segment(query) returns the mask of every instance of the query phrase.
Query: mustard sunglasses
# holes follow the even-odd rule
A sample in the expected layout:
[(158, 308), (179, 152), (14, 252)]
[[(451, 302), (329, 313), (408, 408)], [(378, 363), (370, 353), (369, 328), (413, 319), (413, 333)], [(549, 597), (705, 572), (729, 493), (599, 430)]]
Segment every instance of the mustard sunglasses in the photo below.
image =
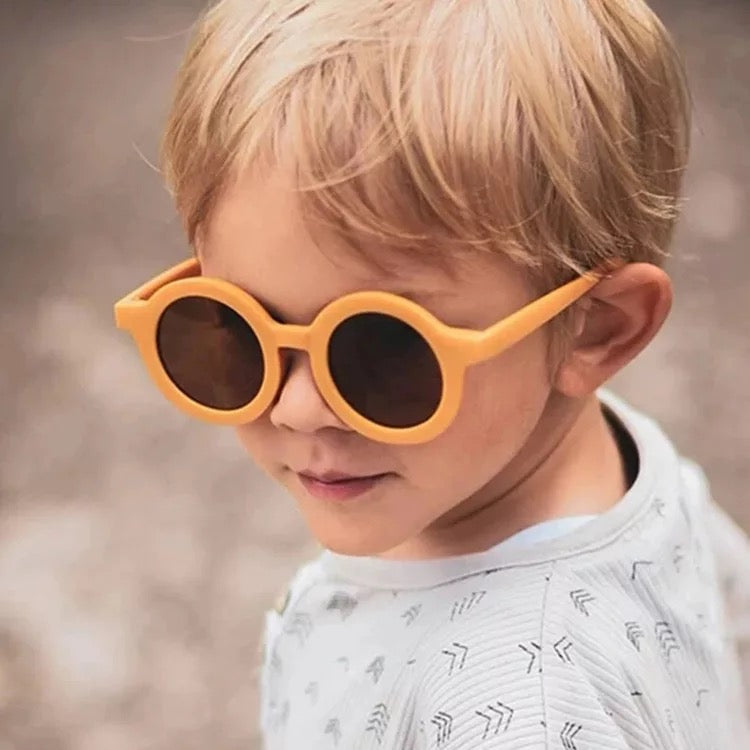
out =
[(396, 294), (364, 290), (335, 299), (319, 312), (310, 325), (283, 324), (275, 320), (257, 300), (240, 288), (220, 279), (201, 276), (199, 260), (191, 259), (176, 265), (121, 299), (115, 306), (116, 324), (132, 335), (153, 381), (172, 403), (189, 415), (216, 424), (237, 425), (254, 421), (273, 404), (284, 378), (282, 349), (307, 351), (317, 388), (333, 412), (352, 429), (372, 440), (393, 444), (414, 444), (430, 441), (446, 429), (459, 411), (465, 373), (469, 366), (493, 358), (529, 335), (584, 295), (600, 281), (605, 272), (589, 272), (539, 298), (483, 331), (447, 326), (418, 304)]

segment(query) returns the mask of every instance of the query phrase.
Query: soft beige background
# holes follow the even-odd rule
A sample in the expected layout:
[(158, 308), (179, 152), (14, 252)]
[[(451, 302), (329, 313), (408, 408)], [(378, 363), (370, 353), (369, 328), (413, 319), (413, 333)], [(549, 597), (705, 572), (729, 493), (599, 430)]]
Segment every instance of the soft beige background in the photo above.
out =
[[(0, 4), (0, 138), (3, 156), (0, 194), (0, 750), (185, 750), (257, 748), (255, 662), (263, 608), (310, 550), (310, 540), (290, 501), (267, 483), (242, 455), (231, 433), (187, 421), (164, 402), (147, 379), (129, 339), (113, 328), (111, 305), (116, 298), (186, 252), (169, 201), (156, 174), (137, 153), (153, 161), (172, 76), (200, 1), (107, 2), (12, 0)], [(652, 348), (615, 383), (621, 392), (661, 420), (682, 450), (702, 462), (712, 478), (716, 496), (746, 528), (750, 527), (750, 389), (748, 205), (750, 166), (746, 125), (750, 114), (750, 2), (665, 0), (658, 3), (690, 62), (696, 102), (695, 155), (689, 181), (690, 202), (676, 244), (680, 259), (672, 263), (678, 299), (672, 319)]]

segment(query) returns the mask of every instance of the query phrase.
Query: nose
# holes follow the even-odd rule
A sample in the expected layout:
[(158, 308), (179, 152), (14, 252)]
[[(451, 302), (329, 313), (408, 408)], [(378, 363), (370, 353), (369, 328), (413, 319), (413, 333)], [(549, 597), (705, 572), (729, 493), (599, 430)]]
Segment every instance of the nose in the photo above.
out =
[(333, 428), (351, 432), (350, 428), (337, 417), (320, 393), (314, 380), (308, 356), (300, 351), (286, 351), (284, 355), (286, 362), (286, 371), (276, 398), (269, 415), (271, 423), (276, 427), (311, 434), (325, 428)]

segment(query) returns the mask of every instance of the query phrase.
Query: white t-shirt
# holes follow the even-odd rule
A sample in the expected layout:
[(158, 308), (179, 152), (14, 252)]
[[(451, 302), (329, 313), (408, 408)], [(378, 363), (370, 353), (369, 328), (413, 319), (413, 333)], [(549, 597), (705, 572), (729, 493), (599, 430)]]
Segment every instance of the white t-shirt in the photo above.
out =
[(340, 555), (326, 550), (294, 575), (283, 609), (267, 611), (261, 683), (261, 728), (265, 750), (395, 749), (402, 750), (604, 750), (739, 750), (750, 747), (735, 646), (727, 621), (721, 583), (732, 583), (735, 600), (747, 604), (750, 550), (747, 537), (712, 503), (701, 468), (679, 456), (657, 425), (605, 390), (599, 396), (631, 435), (639, 455), (638, 478), (621, 501), (600, 516), (559, 519), (527, 529), (484, 552), (430, 560), (402, 561)]

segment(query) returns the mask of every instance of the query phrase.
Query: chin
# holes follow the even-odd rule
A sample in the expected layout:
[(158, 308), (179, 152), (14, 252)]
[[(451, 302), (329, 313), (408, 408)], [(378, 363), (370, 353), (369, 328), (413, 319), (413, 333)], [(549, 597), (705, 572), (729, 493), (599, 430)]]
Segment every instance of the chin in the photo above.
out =
[(319, 539), (321, 545), (331, 552), (341, 555), (357, 557), (370, 557), (377, 553), (370, 552), (367, 548), (363, 548), (358, 546), (353, 546), (350, 544), (338, 544), (330, 542), (325, 542)]
[(325, 537), (317, 536), (319, 543), (331, 552), (342, 555), (360, 557), (368, 557), (377, 555), (383, 552), (382, 545), (374, 545), (371, 541), (363, 542), (359, 542), (348, 539), (342, 539), (339, 537)]
[(339, 534), (335, 533), (319, 533), (314, 529), (312, 529), (314, 536), (323, 547), (336, 554), (358, 557), (371, 557), (381, 555), (401, 543), (404, 540), (396, 539), (358, 538), (353, 534), (345, 532)]

